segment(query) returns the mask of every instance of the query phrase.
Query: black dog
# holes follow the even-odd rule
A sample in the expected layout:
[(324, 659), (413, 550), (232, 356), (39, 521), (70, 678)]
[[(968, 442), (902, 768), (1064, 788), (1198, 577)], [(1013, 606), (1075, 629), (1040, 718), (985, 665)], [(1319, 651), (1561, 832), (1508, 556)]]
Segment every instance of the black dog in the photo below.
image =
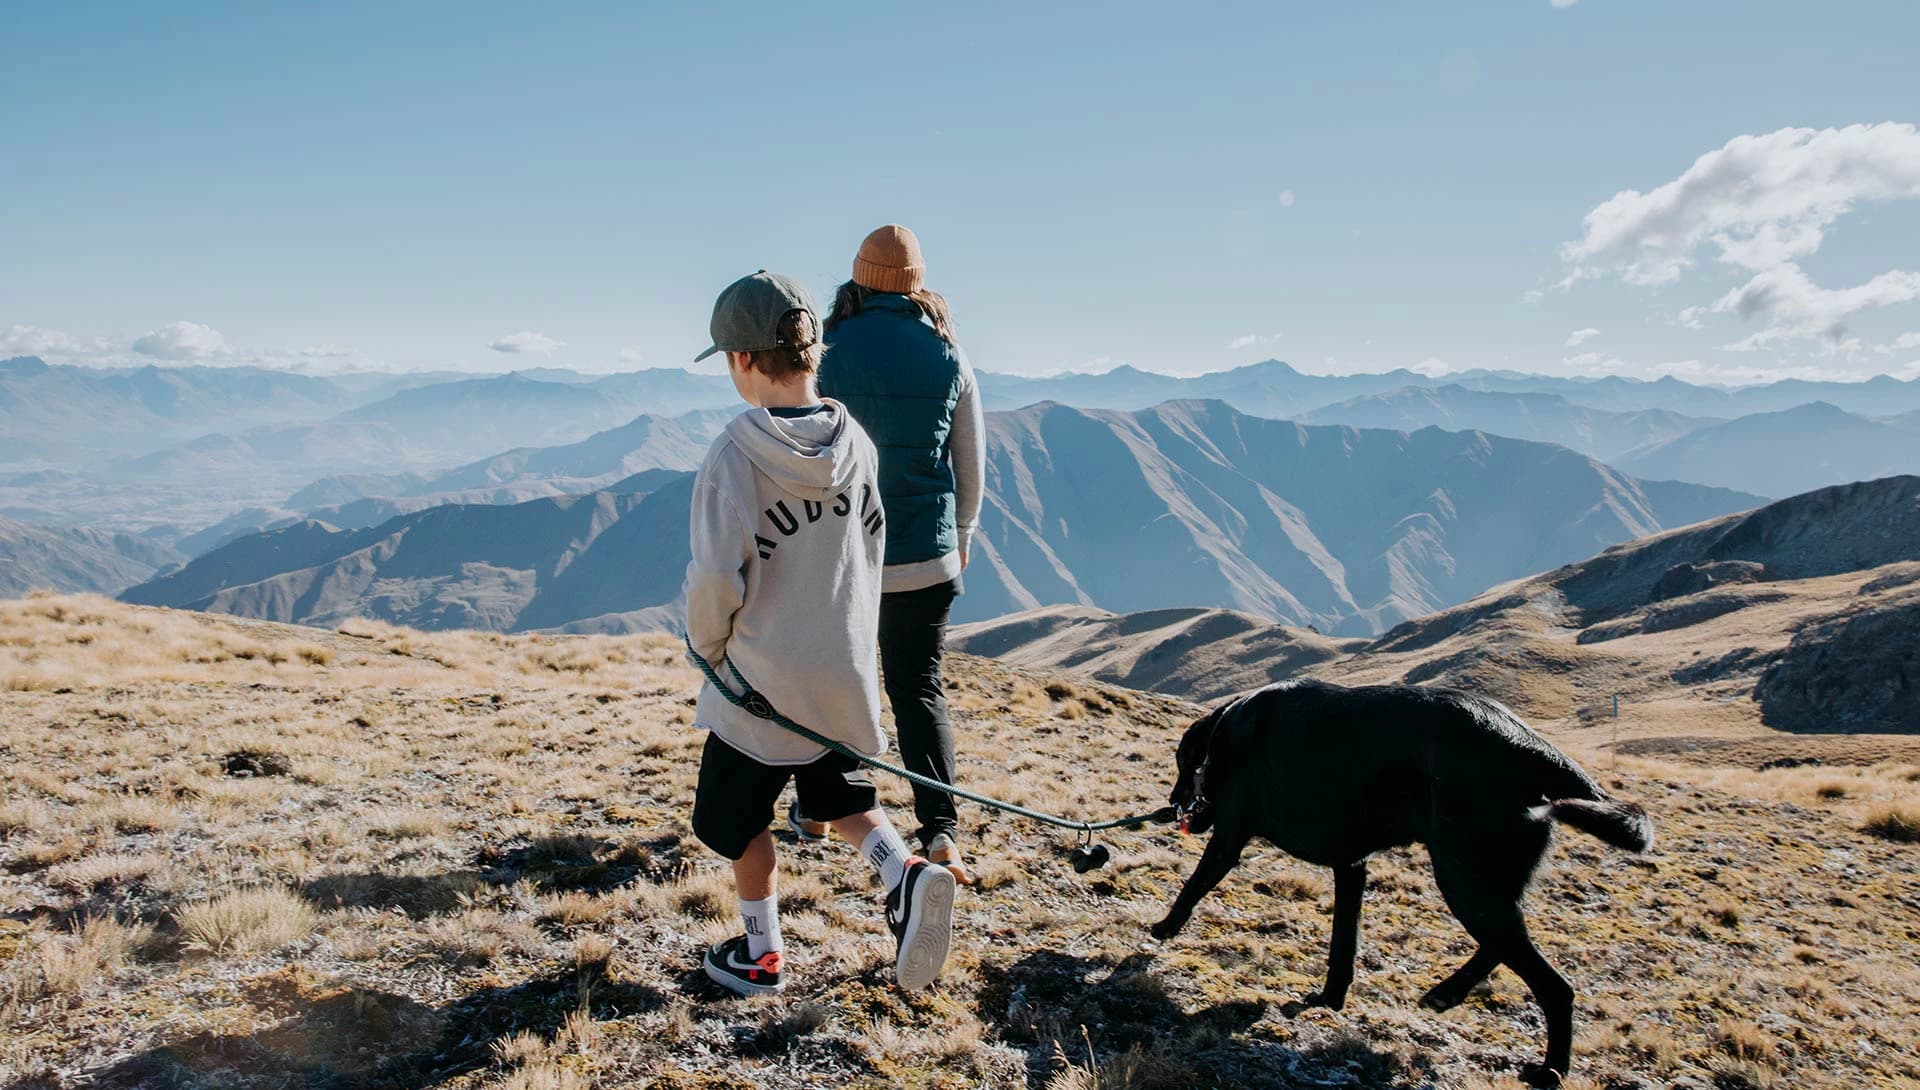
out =
[(1578, 766), (1496, 702), (1452, 690), (1399, 686), (1349, 688), (1313, 682), (1275, 685), (1222, 705), (1192, 725), (1178, 746), (1178, 778), (1170, 800), (1187, 815), (1191, 832), (1215, 831), (1195, 871), (1152, 934), (1166, 940), (1183, 928), (1196, 904), (1234, 867), (1250, 838), (1257, 836), (1304, 860), (1335, 870), (1333, 930), (1327, 982), (1307, 1003), (1339, 1009), (1352, 981), (1368, 856), (1383, 849), (1420, 842), (1428, 845), (1438, 889), (1479, 947), (1466, 964), (1429, 991), (1421, 1002), (1439, 1011), (1454, 1007), (1501, 963), (1520, 975), (1543, 1010), (1549, 1034), (1545, 1063), (1523, 1072), (1536, 1085), (1556, 1085), (1570, 1065), (1573, 989), (1533, 946), (1522, 913), (1520, 900), (1550, 842), (1553, 821), (1563, 822), (1623, 849), (1644, 853), (1652, 844), (1652, 825), (1640, 806), (1613, 800)]

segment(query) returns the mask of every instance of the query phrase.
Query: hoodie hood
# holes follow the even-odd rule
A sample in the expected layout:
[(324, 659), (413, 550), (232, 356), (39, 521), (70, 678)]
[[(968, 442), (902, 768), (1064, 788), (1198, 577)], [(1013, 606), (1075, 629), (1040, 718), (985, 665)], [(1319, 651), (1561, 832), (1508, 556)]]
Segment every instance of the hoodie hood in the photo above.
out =
[(821, 501), (845, 489), (854, 478), (858, 469), (855, 445), (849, 441), (848, 414), (839, 402), (824, 398), (825, 410), (798, 417), (778, 417), (762, 408), (749, 409), (733, 419), (724, 432), (761, 472), (783, 489), (803, 499)]

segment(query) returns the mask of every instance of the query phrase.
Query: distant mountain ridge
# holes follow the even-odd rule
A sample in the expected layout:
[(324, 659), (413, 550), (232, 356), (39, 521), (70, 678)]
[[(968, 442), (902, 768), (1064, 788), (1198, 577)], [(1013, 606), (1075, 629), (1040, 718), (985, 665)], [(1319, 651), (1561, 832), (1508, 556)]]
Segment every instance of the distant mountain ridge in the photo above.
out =
[(1253, 417), (1211, 401), (1170, 403), (1134, 414), (1043, 405), (989, 416), (987, 500), (958, 620), (978, 620), (1049, 604), (1079, 604), (1123, 613), (1196, 605), (1224, 607), (1339, 634), (1367, 635), (1524, 573), (1549, 568), (1613, 543), (1755, 505), (1759, 497), (1678, 483), (1641, 481), (1562, 447), (1431, 428), (1411, 433), (1310, 425)]
[(1860, 382), (1814, 382), (1795, 380), (1738, 388), (1696, 385), (1670, 376), (1651, 381), (1612, 376), (1588, 379), (1480, 369), (1432, 375), (1401, 369), (1380, 373), (1322, 375), (1300, 372), (1279, 359), (1195, 376), (1162, 375), (1123, 365), (1099, 374), (1071, 373), (1039, 378), (982, 372), (979, 380), (987, 408), (1007, 409), (1050, 400), (1087, 408), (1139, 410), (1170, 399), (1221, 399), (1250, 414), (1287, 419), (1340, 402), (1416, 387), (1456, 386), (1469, 391), (1559, 396), (1576, 405), (1609, 412), (1665, 411), (1688, 416), (1725, 418), (1784, 409), (1821, 400), (1862, 415), (1881, 415), (1920, 410), (1920, 380), (1900, 380), (1884, 375)]
[(39, 589), (66, 592), (83, 591), (113, 593), (145, 581), (186, 559), (165, 544), (138, 535), (94, 530), (36, 526), (0, 516), (0, 597), (17, 597)]
[[(1563, 448), (1430, 428), (1416, 434), (1309, 426), (1250, 417), (1215, 402), (1170, 405), (1138, 414), (1106, 413), (1047, 406), (988, 416), (989, 498), (957, 617), (974, 620), (1048, 602), (1133, 610), (1197, 602), (1364, 635), (1486, 587), (1642, 533), (1749, 505), (1754, 498), (1723, 490), (1640, 482)], [(433, 628), (462, 619), (484, 627), (613, 631), (672, 622), (686, 553), (686, 474), (661, 467), (599, 492), (489, 508), (456, 504), (408, 513), (357, 530), (310, 522), (238, 539), (125, 596), (131, 601), (235, 612), (277, 620), (317, 623), (358, 612)], [(487, 545), (507, 530), (555, 550)], [(572, 520), (586, 509), (602, 513), (590, 536)]]
[[(1385, 393), (1356, 398), (1315, 409), (1297, 416), (1302, 422), (1412, 431), (1433, 425), (1447, 430), (1481, 431), (1519, 439), (1556, 443), (1609, 462), (1637, 448), (1674, 439), (1720, 421), (1655, 409), (1620, 412), (1581, 406), (1561, 394), (1485, 391), (1453, 384), (1436, 386), (1406, 386)], [(1689, 477), (1636, 471), (1638, 476), (1712, 483)]]
[(675, 601), (684, 567), (692, 474), (673, 473), (654, 492), (601, 492), (547, 498), (514, 505), (439, 505), (356, 530), (341, 530), (313, 520), (240, 538), (169, 575), (123, 593), (124, 600), (310, 624), (332, 624), (359, 615), (430, 629), (462, 627), (501, 631), (551, 627), (593, 616), (646, 609)]
[(1637, 475), (1721, 485), (1775, 497), (1793, 495), (1830, 485), (1920, 471), (1920, 430), (1896, 417), (1882, 421), (1847, 412), (1827, 402), (1815, 402), (1776, 412), (1758, 413), (1698, 428), (1626, 453), (1615, 464)]

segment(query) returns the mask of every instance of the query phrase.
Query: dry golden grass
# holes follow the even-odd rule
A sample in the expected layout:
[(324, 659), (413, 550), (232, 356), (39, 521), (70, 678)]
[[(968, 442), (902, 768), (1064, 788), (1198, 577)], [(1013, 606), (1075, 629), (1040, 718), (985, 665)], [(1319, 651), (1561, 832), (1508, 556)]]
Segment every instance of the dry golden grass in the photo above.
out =
[[(1439, 1016), (1416, 1008), (1420, 993), (1467, 955), (1468, 942), (1437, 897), (1419, 851), (1387, 853), (1373, 866), (1359, 979), (1345, 1012), (1285, 1012), (1323, 973), (1330, 888), (1325, 871), (1255, 848), (1175, 943), (1150, 945), (1146, 935), (1202, 846), (1161, 829), (1112, 837), (1109, 867), (1080, 877), (1060, 859), (1073, 838), (965, 807), (962, 827), (983, 880), (962, 898), (956, 953), (940, 984), (912, 997), (887, 986), (891, 954), (868, 869), (844, 843), (781, 844), (783, 918), (793, 979), (788, 996), (744, 1002), (721, 995), (698, 974), (698, 950), (738, 927), (726, 864), (694, 841), (687, 823), (700, 737), (688, 727), (693, 680), (673, 639), (425, 634), (359, 621), (328, 632), (145, 609), (85, 597), (0, 603), (0, 711), (9, 775), (0, 781), (0, 1090), (77, 1086), (359, 1084), (398, 1086), (934, 1087), (1455, 1086), (1505, 1089), (1542, 1043), (1524, 988), (1504, 970), (1458, 1010)], [(1913, 966), (1920, 851), (1865, 827), (1920, 805), (1913, 762), (1873, 759), (1773, 771), (1596, 754), (1590, 729), (1556, 735), (1591, 768), (1655, 812), (1661, 853), (1635, 862), (1566, 835), (1529, 906), (1542, 945), (1580, 992), (1574, 1090), (1630, 1085), (1850, 1087), (1920, 1079), (1920, 971)], [(963, 778), (973, 787), (1054, 810), (1103, 816), (1160, 804), (1189, 704), (959, 657), (949, 667)], [(904, 787), (882, 783), (900, 822), (910, 819)]]
[(181, 937), (189, 948), (215, 953), (244, 955), (274, 950), (310, 936), (320, 919), (310, 904), (290, 891), (272, 886), (231, 891), (208, 900), (183, 906), (174, 915)]
[(1876, 810), (1867, 820), (1863, 827), (1864, 831), (1887, 840), (1905, 843), (1920, 843), (1920, 812), (1910, 808), (1889, 806)]

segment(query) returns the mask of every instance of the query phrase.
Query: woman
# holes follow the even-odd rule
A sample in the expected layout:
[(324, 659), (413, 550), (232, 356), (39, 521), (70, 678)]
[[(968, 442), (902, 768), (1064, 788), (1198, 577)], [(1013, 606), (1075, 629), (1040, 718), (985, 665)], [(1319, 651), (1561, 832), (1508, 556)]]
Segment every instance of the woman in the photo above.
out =
[[(984, 471), (983, 422), (974, 374), (956, 341), (946, 300), (925, 287), (925, 267), (917, 237), (904, 226), (886, 225), (866, 236), (853, 263), (853, 278), (839, 288), (825, 328), (828, 351), (820, 369), (819, 392), (842, 403), (873, 439), (879, 454), (879, 478), (887, 529), (878, 635), (881, 662), (905, 767), (944, 783), (953, 783), (954, 747), (940, 669), (945, 630), (977, 524)], [(957, 816), (952, 795), (915, 784), (918, 835), (926, 858), (949, 868), (959, 882), (971, 884), (957, 839)], [(825, 833), (794, 809), (789, 815), (796, 832), (808, 837)]]

